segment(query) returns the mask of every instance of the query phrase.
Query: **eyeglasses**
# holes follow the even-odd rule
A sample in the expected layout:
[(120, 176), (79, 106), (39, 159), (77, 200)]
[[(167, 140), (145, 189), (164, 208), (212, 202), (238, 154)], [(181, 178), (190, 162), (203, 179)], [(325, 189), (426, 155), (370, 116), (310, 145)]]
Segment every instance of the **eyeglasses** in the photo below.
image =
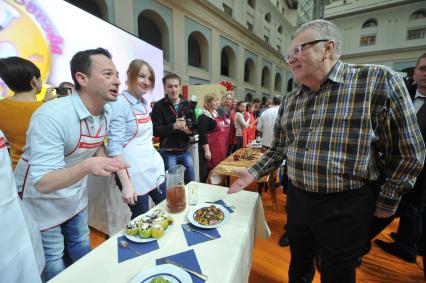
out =
[(286, 62), (289, 63), (290, 59), (299, 56), (304, 48), (305, 47), (309, 45), (314, 45), (320, 42), (324, 42), (331, 41), (328, 39), (321, 39), (319, 40), (315, 40), (300, 44), (289, 50), (285, 57)]

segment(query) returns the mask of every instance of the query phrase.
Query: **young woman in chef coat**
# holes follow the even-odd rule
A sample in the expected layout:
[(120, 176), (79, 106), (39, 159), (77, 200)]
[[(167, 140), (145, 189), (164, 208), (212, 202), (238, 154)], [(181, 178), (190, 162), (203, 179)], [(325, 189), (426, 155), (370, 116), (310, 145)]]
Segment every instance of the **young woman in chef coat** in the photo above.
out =
[[(149, 210), (149, 196), (156, 204), (165, 199), (165, 186), (157, 183), (165, 173), (163, 160), (154, 147), (152, 142), (153, 134), (153, 128), (150, 115), (148, 110), (149, 106), (143, 96), (152, 90), (155, 84), (155, 75), (152, 67), (147, 62), (138, 59), (131, 62), (127, 71), (127, 82), (128, 88), (118, 98), (116, 102), (111, 103), (112, 109), (112, 116), (108, 136), (107, 152), (109, 156), (119, 159), (130, 165), (128, 169), (119, 170), (116, 174), (116, 181), (122, 192), (122, 200), (129, 205), (132, 213), (132, 219), (139, 215), (144, 213)], [(162, 189), (156, 189), (158, 185)]]

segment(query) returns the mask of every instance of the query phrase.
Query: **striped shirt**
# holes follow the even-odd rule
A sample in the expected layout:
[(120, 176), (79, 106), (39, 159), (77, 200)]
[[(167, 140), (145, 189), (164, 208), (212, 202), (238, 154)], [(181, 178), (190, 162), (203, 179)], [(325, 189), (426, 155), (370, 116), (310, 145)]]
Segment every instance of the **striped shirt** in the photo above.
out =
[(314, 92), (302, 85), (296, 88), (283, 99), (274, 128), (274, 138), (270, 149), (249, 171), (256, 179), (271, 172), (287, 159), (288, 176), (294, 185), (304, 190), (323, 194), (340, 192), (357, 189), (373, 181), (377, 181), (380, 186), (376, 206), (385, 211), (395, 211), (402, 193), (412, 188), (424, 162), (425, 156), (425, 148), (416, 119), (414, 108), (402, 79), (390, 69), (384, 66), (362, 65), (351, 65), (338, 61), (322, 84), (319, 90)]

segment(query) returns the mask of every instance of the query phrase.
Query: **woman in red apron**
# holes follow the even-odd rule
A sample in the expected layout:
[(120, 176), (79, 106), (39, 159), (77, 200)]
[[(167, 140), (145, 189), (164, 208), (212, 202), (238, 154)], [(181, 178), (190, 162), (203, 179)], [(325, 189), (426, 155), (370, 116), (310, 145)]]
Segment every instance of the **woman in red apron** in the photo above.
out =
[(139, 215), (144, 213), (149, 210), (149, 196), (156, 204), (165, 199), (164, 185), (160, 187), (164, 190), (156, 189), (165, 173), (163, 160), (152, 144), (153, 131), (152, 124), (150, 115), (148, 111), (147, 102), (142, 96), (153, 89), (155, 81), (155, 76), (152, 67), (146, 62), (142, 60), (133, 60), (130, 64), (127, 72), (128, 82), (128, 90), (123, 92), (118, 98), (116, 102), (112, 104), (112, 111), (111, 126), (108, 135), (108, 140), (107, 149), (109, 156), (122, 160), (130, 165), (129, 169), (124, 169), (117, 172), (117, 183), (122, 192), (122, 198), (124, 202), (128, 204), (132, 213), (132, 219)]
[(217, 95), (213, 93), (204, 96), (204, 105), (203, 103), (204, 110), (199, 120), (199, 132), (200, 136), (199, 141), (200, 171), (200, 182), (206, 182), (209, 172), (218, 164), (225, 159), (227, 155), (229, 136), (229, 118), (218, 116), (217, 109), (219, 105), (219, 100)]

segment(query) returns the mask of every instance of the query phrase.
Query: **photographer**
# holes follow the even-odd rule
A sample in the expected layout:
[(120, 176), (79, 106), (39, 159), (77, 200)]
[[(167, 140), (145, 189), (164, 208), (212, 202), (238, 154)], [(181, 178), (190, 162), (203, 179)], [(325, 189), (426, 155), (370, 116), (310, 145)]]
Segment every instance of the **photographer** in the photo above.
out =
[(193, 105), (189, 102), (185, 100), (180, 96), (181, 84), (181, 80), (178, 75), (171, 73), (162, 78), (165, 91), (166, 97), (156, 102), (152, 111), (152, 119), (154, 136), (160, 137), (160, 151), (165, 164), (166, 170), (178, 164), (181, 164), (186, 167), (185, 176), (185, 184), (195, 179), (193, 162), (188, 148), (190, 144), (190, 138), (194, 132), (193, 117)]

